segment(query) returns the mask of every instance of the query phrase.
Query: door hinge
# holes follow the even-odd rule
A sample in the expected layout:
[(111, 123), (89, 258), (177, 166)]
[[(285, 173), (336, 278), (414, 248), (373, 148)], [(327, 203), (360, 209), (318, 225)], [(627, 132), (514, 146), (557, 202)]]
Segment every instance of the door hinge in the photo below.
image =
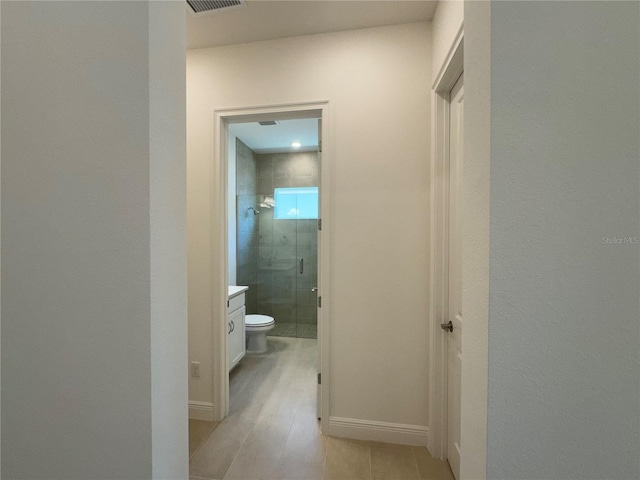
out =
[(322, 153), (322, 142), (320, 139), (318, 142), (318, 152), (321, 153)]
[(320, 295), (318, 298), (318, 308), (321, 308), (322, 306), (322, 298)]
[(320, 386), (321, 384), (321, 373), (318, 373), (317, 376), (317, 382)]
[(318, 230), (322, 230), (322, 219), (318, 219)]

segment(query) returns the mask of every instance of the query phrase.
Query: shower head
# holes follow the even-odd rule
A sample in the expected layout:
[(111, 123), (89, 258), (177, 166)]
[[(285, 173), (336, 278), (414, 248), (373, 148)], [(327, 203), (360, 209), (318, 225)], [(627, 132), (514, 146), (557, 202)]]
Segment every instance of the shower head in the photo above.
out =
[(270, 209), (276, 206), (273, 198), (272, 196), (265, 196), (258, 206), (262, 208), (265, 208)]
[(248, 206), (248, 210), (254, 211), (253, 212), (254, 216), (260, 214), (260, 211), (256, 210), (254, 207), (250, 206), (249, 208)]

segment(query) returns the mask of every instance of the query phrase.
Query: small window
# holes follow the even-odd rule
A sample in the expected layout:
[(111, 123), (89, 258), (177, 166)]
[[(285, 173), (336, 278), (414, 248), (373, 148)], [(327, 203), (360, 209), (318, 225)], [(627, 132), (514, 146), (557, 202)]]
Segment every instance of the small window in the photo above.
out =
[(318, 187), (294, 187), (292, 188), (276, 188), (274, 192), (275, 209), (274, 214), (275, 219), (318, 219)]

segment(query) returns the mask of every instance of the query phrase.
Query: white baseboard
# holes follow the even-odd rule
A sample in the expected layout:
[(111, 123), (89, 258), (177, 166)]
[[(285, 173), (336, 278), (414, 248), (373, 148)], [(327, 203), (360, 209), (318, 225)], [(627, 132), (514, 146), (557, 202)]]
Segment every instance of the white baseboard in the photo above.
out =
[(324, 433), (331, 436), (389, 443), (419, 446), (426, 446), (428, 439), (428, 427), (422, 426), (383, 422), (337, 417), (329, 417), (329, 431)]
[(208, 402), (193, 401), (189, 401), (189, 419), (212, 421), (214, 420), (214, 415), (213, 404)]

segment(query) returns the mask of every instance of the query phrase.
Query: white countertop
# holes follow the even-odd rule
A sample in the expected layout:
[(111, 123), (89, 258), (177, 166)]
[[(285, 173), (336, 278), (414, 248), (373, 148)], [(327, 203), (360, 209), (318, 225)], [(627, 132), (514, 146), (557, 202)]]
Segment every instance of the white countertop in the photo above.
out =
[(228, 286), (228, 298), (231, 298), (236, 296), (246, 291), (248, 291), (249, 287), (247, 286)]

